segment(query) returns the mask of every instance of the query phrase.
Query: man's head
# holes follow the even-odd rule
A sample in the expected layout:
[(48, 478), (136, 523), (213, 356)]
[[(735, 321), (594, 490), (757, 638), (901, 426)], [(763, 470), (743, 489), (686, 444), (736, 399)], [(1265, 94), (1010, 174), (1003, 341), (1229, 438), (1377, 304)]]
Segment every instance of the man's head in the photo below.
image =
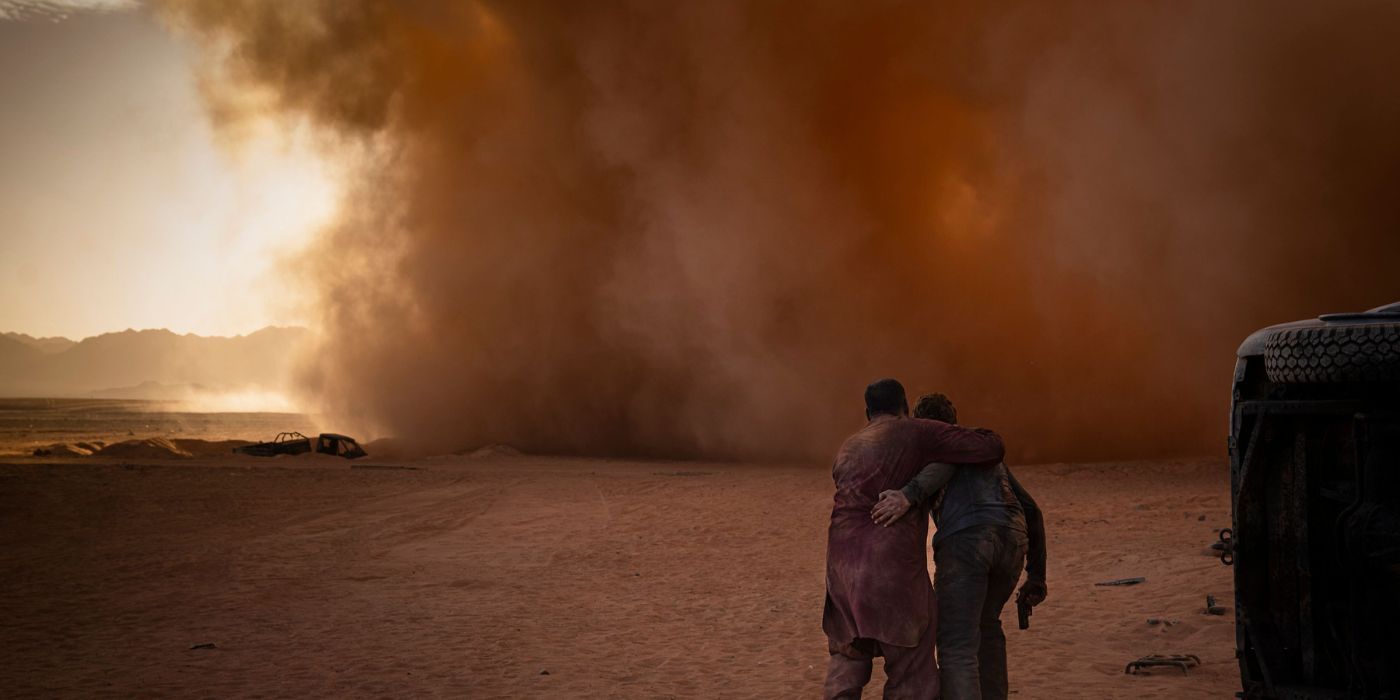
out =
[(900, 382), (891, 378), (878, 380), (868, 385), (865, 391), (866, 415), (868, 419), (881, 414), (900, 415), (907, 415), (909, 411), (908, 404), (904, 388)]
[(946, 395), (939, 393), (934, 393), (921, 396), (914, 411), (914, 417), (936, 420), (951, 424), (957, 424), (957, 414), (956, 409), (951, 401)]

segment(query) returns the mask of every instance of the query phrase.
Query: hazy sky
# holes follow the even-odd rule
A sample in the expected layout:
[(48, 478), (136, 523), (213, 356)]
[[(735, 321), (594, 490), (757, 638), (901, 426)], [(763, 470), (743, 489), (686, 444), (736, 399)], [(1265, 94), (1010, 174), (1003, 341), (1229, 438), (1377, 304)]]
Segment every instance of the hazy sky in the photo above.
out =
[[(0, 279), (0, 330), (78, 338), (127, 328), (166, 327), (176, 331), (223, 335), (249, 332), (265, 325), (300, 323), (303, 319), (277, 266), (278, 257), (293, 254), (334, 211), (334, 189), (326, 170), (303, 148), (285, 138), (256, 141), (234, 154), (220, 146), (200, 106), (193, 67), (195, 51), (143, 9), (72, 13), (56, 22), (53, 13), (25, 11), (16, 3), (0, 0)], [(79, 3), (46, 3), (49, 9)]]

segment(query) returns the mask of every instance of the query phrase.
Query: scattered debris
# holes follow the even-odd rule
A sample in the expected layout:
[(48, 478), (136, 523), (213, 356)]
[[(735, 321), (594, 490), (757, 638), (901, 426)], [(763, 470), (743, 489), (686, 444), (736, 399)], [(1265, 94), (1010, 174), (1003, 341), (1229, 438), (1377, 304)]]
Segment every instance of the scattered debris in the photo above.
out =
[(1130, 586), (1140, 584), (1145, 582), (1145, 577), (1132, 577), (1130, 578), (1125, 578), (1099, 582), (1093, 584), (1096, 586)]
[(1226, 614), (1228, 608), (1218, 605), (1215, 596), (1207, 594), (1206, 599), (1206, 606), (1202, 614), (1222, 616)]
[(189, 650), (210, 649), (216, 649), (218, 648), (216, 644), (211, 642), (192, 645)]
[(231, 450), (235, 453), (261, 457), (268, 457), (280, 455), (296, 455), (310, 453), (326, 454), (352, 459), (367, 456), (366, 452), (354, 439), (347, 436), (333, 433), (321, 433), (315, 440), (297, 432), (284, 432), (279, 434), (271, 441), (235, 447)]
[(350, 465), (351, 469), (386, 470), (421, 470), (421, 467), (394, 465), (355, 464)]
[(1153, 618), (1147, 618), (1147, 624), (1154, 626), (1161, 624), (1164, 628), (1179, 624), (1180, 624), (1180, 619)]
[(1200, 666), (1200, 660), (1196, 655), (1148, 655), (1128, 663), (1125, 667), (1124, 674), (1137, 674), (1151, 667), (1169, 666), (1179, 668), (1185, 676), (1188, 668)]

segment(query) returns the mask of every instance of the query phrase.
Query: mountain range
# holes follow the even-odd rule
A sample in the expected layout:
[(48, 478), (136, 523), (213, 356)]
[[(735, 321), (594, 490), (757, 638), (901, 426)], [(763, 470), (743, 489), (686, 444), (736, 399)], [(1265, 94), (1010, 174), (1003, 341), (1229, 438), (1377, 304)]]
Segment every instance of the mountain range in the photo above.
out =
[(310, 333), (304, 328), (270, 327), (245, 335), (229, 337), (207, 337), (190, 334), (180, 335), (164, 329), (120, 331), (75, 341), (65, 338), (36, 338), (20, 333), (0, 333), (0, 397), (93, 397), (139, 399), (180, 399), (192, 393), (256, 390), (278, 391), (289, 375), (298, 350)]

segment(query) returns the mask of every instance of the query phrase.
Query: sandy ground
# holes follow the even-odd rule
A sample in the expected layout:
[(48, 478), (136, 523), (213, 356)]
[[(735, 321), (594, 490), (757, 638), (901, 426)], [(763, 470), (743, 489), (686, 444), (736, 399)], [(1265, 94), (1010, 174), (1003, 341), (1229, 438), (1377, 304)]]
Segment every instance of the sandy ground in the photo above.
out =
[[(827, 655), (820, 624), (830, 483), (825, 465), (765, 465), (459, 457), (374, 465), (316, 456), (267, 460), (220, 458), (131, 461), (11, 459), (0, 465), (0, 693), (8, 697), (505, 697), (818, 698)], [(1230, 571), (1202, 551), (1228, 521), (1228, 477), (1223, 461), (1017, 466), (1017, 474), (1048, 511), (1051, 598), (1035, 612), (1031, 631), (1015, 630), (1014, 608), (1006, 613), (1015, 698), (1224, 698), (1236, 690), (1232, 618), (1200, 615), (1208, 592), (1230, 605)], [(1124, 663), (1148, 653), (1194, 653), (1205, 663), (1188, 674), (1123, 675)], [(1144, 575), (1147, 583), (1127, 588), (1094, 587), (1094, 581)], [(1146, 624), (1149, 616), (1180, 621), (1170, 626)], [(879, 668), (868, 697), (878, 697)]]

